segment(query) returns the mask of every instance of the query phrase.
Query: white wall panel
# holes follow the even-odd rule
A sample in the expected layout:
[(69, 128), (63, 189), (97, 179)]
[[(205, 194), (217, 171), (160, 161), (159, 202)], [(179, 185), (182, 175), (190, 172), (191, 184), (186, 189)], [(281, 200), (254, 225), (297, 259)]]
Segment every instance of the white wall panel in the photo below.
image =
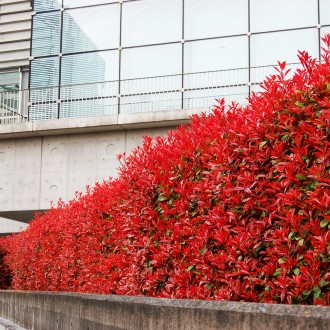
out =
[[(29, 42), (31, 35), (31, 1), (7, 1), (4, 3), (0, 3), (0, 69), (11, 68), (17, 68), (21, 66), (27, 66), (29, 63)], [(19, 50), (25, 49), (25, 52), (18, 55), (16, 52), (17, 48)], [(22, 49), (22, 43), (24, 40), (28, 43)]]
[(31, 1), (17, 1), (7, 2), (8, 1), (1, 3), (1, 13), (22, 12), (31, 10)]

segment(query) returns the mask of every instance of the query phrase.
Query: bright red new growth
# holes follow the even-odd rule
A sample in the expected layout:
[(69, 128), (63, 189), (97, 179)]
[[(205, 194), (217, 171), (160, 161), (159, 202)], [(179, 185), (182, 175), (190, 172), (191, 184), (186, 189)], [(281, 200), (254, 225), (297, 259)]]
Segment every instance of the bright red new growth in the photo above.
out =
[(13, 272), (13, 288), (27, 290), (73, 291), (127, 295), (143, 295), (157, 297), (240, 300), (257, 302), (315, 304), (329, 305), (330, 301), (330, 107), (330, 35), (323, 38), (326, 46), (321, 64), (304, 52), (298, 53), (302, 66), (290, 80), (286, 78), (286, 63), (280, 63), (277, 74), (269, 77), (263, 82), (263, 92), (252, 96), (244, 109), (235, 103), (226, 108), (222, 99), (209, 116), (193, 117), (190, 124), (170, 132), (166, 138), (145, 138), (143, 145), (135, 150), (130, 157), (121, 156), (120, 178), (97, 185), (69, 203), (62, 203), (42, 216), (37, 216), (28, 229), (12, 239), (8, 261)]

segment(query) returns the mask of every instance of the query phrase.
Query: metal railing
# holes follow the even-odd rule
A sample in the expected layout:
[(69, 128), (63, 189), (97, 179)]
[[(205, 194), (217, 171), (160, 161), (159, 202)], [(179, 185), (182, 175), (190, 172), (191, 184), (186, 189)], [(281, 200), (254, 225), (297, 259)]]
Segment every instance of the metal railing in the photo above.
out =
[[(271, 73), (275, 73), (273, 66), (263, 66), (265, 67), (247, 68), (202, 72), (122, 80), (60, 86), (41, 88), (34, 88), (26, 90), (0, 92), (0, 124), (40, 120), (108, 115), (122, 113), (130, 113), (203, 107), (215, 105), (215, 98), (225, 98), (227, 103), (234, 101), (244, 104), (251, 91), (257, 91), (262, 80)], [(287, 66), (294, 69), (299, 65), (295, 63)]]
[(14, 91), (8, 91), (0, 92), (0, 124), (17, 123), (27, 121), (28, 113), (28, 108), (27, 106), (29, 98), (29, 90), (16, 90)]

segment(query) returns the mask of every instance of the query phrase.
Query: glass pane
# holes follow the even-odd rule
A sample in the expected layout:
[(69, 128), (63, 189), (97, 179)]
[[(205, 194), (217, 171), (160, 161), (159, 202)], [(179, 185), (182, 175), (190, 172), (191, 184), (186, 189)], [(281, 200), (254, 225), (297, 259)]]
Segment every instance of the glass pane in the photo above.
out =
[(111, 98), (97, 99), (91, 99), (74, 101), (62, 102), (60, 110), (60, 118), (67, 118), (71, 117), (72, 118), (85, 117), (96, 116), (118, 114), (118, 99), (115, 97)]
[(177, 91), (181, 90), (182, 82), (182, 75), (181, 74), (177, 75), (160, 76), (148, 78), (127, 79), (121, 81), (121, 95), (132, 95), (140, 93), (153, 92), (159, 92), (172, 91), (177, 90)]
[(241, 69), (234, 69), (215, 71), (211, 71), (195, 73), (189, 73), (184, 75), (184, 89), (192, 89), (205, 87), (212, 88), (230, 86), (236, 86), (241, 84), (245, 84), (248, 82), (249, 72), (249, 68), (245, 68)]
[(37, 12), (42, 11), (54, 10), (59, 9), (61, 8), (62, 0), (46, 0), (48, 1), (42, 0), (34, 0), (33, 3), (33, 10)]
[(96, 5), (101, 4), (114, 3), (118, 3), (118, 0), (63, 0), (65, 9), (66, 8), (70, 8), (79, 7)]
[(33, 22), (32, 45), (32, 56), (40, 56), (55, 55), (60, 52), (60, 38), (61, 20), (61, 16), (60, 12), (52, 12), (39, 14), (33, 17)]
[(122, 113), (150, 112), (154, 111), (173, 110), (182, 108), (181, 101), (182, 103), (181, 95), (183, 95), (179, 92), (175, 92), (173, 93), (162, 93), (148, 94), (133, 96), (129, 96), (121, 98), (120, 111)]
[[(326, 34), (330, 34), (330, 26), (322, 28), (321, 29), (320, 34), (322, 39), (325, 35)], [(321, 47), (325, 47), (325, 45), (323, 41), (322, 40), (321, 38)]]
[(31, 63), (30, 88), (46, 87), (51, 86), (57, 86), (59, 83), (59, 57), (52, 57), (50, 58), (35, 59)]
[(64, 11), (63, 34), (63, 45), (62, 52), (67, 53), (107, 49), (114, 48), (118, 48), (119, 44), (120, 8), (119, 4), (112, 4), (114, 5), (98, 6)]
[(146, 0), (144, 1), (136, 1), (128, 2), (123, 4), (122, 40), (122, 45), (124, 46), (143, 45), (161, 43), (174, 41), (178, 41), (182, 39), (182, 0)]
[(240, 37), (234, 37), (200, 41), (188, 42), (184, 45), (185, 71), (186, 73), (195, 72), (200, 72), (216, 70), (223, 70), (235, 68), (244, 68), (248, 67), (248, 36), (242, 36)]
[(192, 91), (188, 91), (184, 93), (184, 108), (213, 107), (216, 103), (216, 98), (219, 99), (225, 98), (226, 104), (228, 104), (234, 101), (243, 104), (247, 104), (247, 99), (249, 91), (247, 86), (238, 86), (236, 87), (231, 87), (210, 89), (196, 90)]
[(58, 97), (58, 87), (51, 87), (47, 88), (41, 88), (31, 89), (29, 99), (32, 104), (32, 105), (39, 106), (43, 108), (49, 105), (51, 105), (55, 102), (56, 104)]
[(103, 52), (97, 52), (82, 54), (62, 56), (61, 85), (89, 83), (117, 80), (119, 72), (119, 51), (105, 51)]
[[(259, 84), (263, 82), (267, 76), (279, 73), (275, 70), (275, 65), (270, 65), (268, 66), (264, 66), (253, 68), (251, 68), (251, 82)], [(287, 78), (293, 77), (292, 76), (296, 69), (300, 67), (299, 63), (295, 64), (289, 64), (285, 67), (292, 70), (287, 74)]]
[(255, 32), (279, 30), (294, 28), (316, 26), (318, 22), (318, 7), (317, 0), (266, 0), (251, 0), (251, 32)]
[(46, 103), (42, 104), (32, 105), (29, 110), (29, 118), (31, 121), (42, 120), (57, 119), (58, 115), (58, 107), (57, 103), (52, 102), (54, 103)]
[(328, 0), (320, 0), (320, 21), (321, 25), (329, 25), (330, 23), (330, 1)]
[(7, 91), (18, 90), (19, 88), (20, 74), (17, 70), (17, 72), (14, 72), (0, 73), (0, 92)]
[(61, 86), (61, 100), (70, 101), (78, 101), (88, 99), (97, 99), (101, 100), (110, 96), (118, 96), (118, 80), (113, 82), (109, 82), (95, 83), (75, 85), (65, 86)]
[(200, 1), (202, 0), (185, 0), (185, 39), (194, 39), (210, 37), (225, 36), (239, 34), (244, 34), (248, 32), (248, 0), (224, 0), (220, 1), (208, 0)]
[(181, 44), (170, 44), (168, 45), (162, 45), (125, 49), (122, 51), (121, 68), (121, 78), (125, 79), (147, 77), (177, 74), (181, 73), (181, 52), (182, 48)]
[(298, 50), (302, 51), (307, 50), (311, 56), (318, 58), (318, 32), (316, 27), (312, 29), (307, 29), (292, 31), (287, 31), (254, 35), (251, 36), (251, 65), (256, 66), (277, 65), (277, 60), (284, 61), (284, 60), (288, 63), (293, 63), (298, 62), (297, 54)]

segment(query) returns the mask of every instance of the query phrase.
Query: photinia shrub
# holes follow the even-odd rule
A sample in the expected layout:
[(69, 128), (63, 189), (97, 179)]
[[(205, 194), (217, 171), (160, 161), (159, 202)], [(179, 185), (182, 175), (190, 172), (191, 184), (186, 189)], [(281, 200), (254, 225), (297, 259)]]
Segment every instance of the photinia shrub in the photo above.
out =
[(121, 166), (119, 178), (109, 180), (88, 189), (86, 193), (67, 203), (62, 202), (45, 214), (36, 216), (27, 230), (12, 238), (7, 260), (13, 272), (13, 288), (27, 290), (73, 291), (127, 295), (143, 295), (157, 297), (229, 300), (276, 303), (313, 304), (330, 305), (330, 93), (330, 35), (324, 38), (326, 46), (321, 64), (304, 52), (299, 52), (300, 67), (289, 80), (285, 62), (279, 64), (277, 74), (269, 76), (262, 85), (263, 91), (252, 95), (246, 108), (234, 103), (227, 107), (221, 99), (211, 115), (193, 116), (190, 124), (169, 132), (166, 138), (149, 138), (128, 157), (120, 155)]

